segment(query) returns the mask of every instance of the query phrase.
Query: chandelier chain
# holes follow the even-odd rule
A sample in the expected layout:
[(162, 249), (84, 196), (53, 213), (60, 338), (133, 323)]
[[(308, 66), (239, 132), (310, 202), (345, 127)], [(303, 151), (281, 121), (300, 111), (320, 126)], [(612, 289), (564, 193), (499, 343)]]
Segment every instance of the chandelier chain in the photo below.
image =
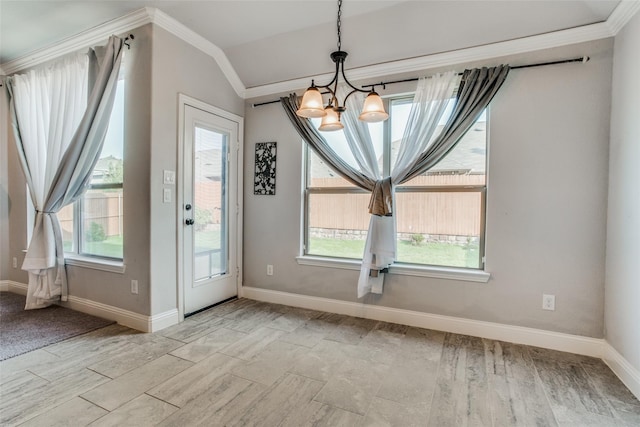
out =
[(342, 0), (338, 0), (338, 5), (337, 26), (337, 47), (339, 52), (341, 49), (341, 17), (342, 13), (341, 9), (342, 5)]

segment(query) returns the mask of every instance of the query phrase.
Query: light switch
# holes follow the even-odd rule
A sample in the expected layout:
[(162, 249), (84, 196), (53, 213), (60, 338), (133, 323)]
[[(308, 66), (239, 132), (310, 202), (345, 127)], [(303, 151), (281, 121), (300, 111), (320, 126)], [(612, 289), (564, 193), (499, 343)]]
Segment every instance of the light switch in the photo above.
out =
[(168, 170), (164, 170), (163, 173), (163, 184), (168, 185), (174, 185), (175, 183), (175, 171)]
[(169, 188), (164, 188), (163, 191), (163, 203), (171, 203), (172, 195), (171, 189)]

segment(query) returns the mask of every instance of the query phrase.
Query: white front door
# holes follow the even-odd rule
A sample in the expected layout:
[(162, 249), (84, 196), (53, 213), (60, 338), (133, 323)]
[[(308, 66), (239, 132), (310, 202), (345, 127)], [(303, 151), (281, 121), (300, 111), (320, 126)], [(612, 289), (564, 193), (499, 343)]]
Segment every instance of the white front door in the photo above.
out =
[(240, 123), (221, 116), (184, 103), (183, 137), (183, 223), (183, 259), (184, 315), (189, 314), (237, 295), (238, 273), (237, 243), (238, 239), (238, 156)]

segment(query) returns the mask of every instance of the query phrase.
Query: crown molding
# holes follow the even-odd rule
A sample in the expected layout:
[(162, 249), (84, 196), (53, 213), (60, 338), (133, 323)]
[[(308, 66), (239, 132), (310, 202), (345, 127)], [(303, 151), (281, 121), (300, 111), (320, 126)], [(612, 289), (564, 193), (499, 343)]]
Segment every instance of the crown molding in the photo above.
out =
[(5, 74), (12, 74), (18, 71), (37, 65), (64, 55), (70, 53), (104, 42), (110, 35), (123, 33), (130, 30), (151, 22), (147, 9), (140, 9), (121, 17), (97, 26), (73, 36), (65, 39), (58, 43), (35, 51), (29, 54), (6, 63), (2, 64), (2, 68)]
[[(346, 74), (349, 80), (354, 81), (384, 77), (396, 74), (422, 71), (434, 68), (454, 65), (540, 50), (606, 38), (613, 35), (607, 23), (603, 22), (560, 31), (473, 47), (379, 64), (346, 70)], [(320, 81), (332, 79), (333, 73), (319, 75), (248, 88), (246, 92), (246, 98), (250, 99), (268, 95), (303, 89), (307, 87), (311, 79)]]
[[(152, 22), (200, 50), (214, 59), (239, 97), (247, 99), (304, 89), (308, 86), (310, 79), (325, 80), (331, 79), (333, 73), (328, 73), (248, 88), (245, 87), (223, 50), (165, 13), (153, 7), (146, 7), (105, 23), (66, 39), (53, 45), (0, 65), (0, 75), (9, 75), (26, 68), (37, 65), (58, 57), (102, 42), (112, 34), (119, 34)], [(640, 0), (622, 0), (605, 22), (598, 23), (539, 35), (435, 54), (367, 66), (345, 71), (348, 78), (353, 81), (383, 77), (395, 74), (420, 71), (515, 54), (524, 53), (615, 36), (640, 9)]]
[(640, 1), (636, 0), (622, 0), (607, 19), (606, 23), (612, 35), (615, 36), (633, 17), (640, 9)]
[(213, 58), (216, 62), (232, 87), (240, 98), (245, 98), (245, 87), (223, 50), (195, 32), (165, 13), (155, 8), (148, 8), (152, 17), (152, 22), (157, 25), (200, 50)]

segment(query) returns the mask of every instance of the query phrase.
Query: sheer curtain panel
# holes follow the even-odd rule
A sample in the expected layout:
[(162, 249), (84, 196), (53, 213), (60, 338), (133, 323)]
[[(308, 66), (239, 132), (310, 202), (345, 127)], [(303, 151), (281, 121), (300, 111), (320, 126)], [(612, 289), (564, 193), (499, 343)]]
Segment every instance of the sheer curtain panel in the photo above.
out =
[(36, 213), (32, 236), (22, 268), (29, 273), (26, 309), (42, 308), (60, 299), (67, 300), (67, 286), (61, 228), (56, 213), (63, 207), (77, 200), (85, 191), (100, 153), (110, 118), (121, 60), (123, 43), (122, 39), (112, 36), (105, 47), (90, 49), (88, 55), (75, 55), (59, 61), (48, 67), (13, 76), (6, 80), (10, 99), (10, 114), (18, 153)]

